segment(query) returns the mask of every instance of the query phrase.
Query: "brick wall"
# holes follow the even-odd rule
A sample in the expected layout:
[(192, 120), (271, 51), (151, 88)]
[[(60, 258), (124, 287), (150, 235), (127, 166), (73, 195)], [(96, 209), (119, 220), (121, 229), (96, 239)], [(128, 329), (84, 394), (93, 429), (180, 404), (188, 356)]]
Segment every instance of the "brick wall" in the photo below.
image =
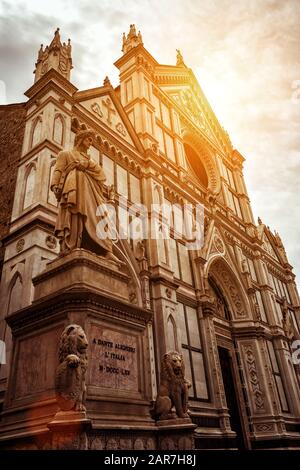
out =
[[(16, 182), (17, 172), (17, 165), (21, 155), (25, 126), (25, 116), (26, 114), (25, 103), (19, 103), (21, 104), (5, 105), (0, 106), (0, 241), (7, 235), (9, 228)], [(1, 278), (4, 250), (2, 246), (0, 248), (0, 278)]]

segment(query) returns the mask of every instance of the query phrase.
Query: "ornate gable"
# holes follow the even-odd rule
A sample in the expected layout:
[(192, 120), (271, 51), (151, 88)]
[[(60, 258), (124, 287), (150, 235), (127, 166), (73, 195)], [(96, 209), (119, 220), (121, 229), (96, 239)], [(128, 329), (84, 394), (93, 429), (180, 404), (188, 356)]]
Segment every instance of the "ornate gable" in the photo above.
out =
[(269, 237), (266, 232), (264, 232), (262, 240), (263, 242), (263, 246), (266, 252), (274, 259), (278, 262), (281, 262), (281, 260), (279, 256), (277, 254)]
[(142, 151), (144, 150), (140, 141), (127, 115), (118, 99), (114, 90), (110, 84), (108, 79), (104, 80), (105, 86), (76, 93), (75, 98), (78, 106), (84, 108), (94, 120), (99, 121), (106, 127), (107, 127), (120, 138), (124, 140), (128, 143)]
[(184, 65), (180, 66), (168, 66), (164, 65), (156, 67), (155, 75), (157, 84), (177, 105), (182, 118), (183, 118), (183, 110), (186, 117), (211, 141), (224, 152), (228, 155), (231, 155), (233, 148), (227, 132), (223, 129), (212, 110), (203, 92), (192, 71)]
[(181, 108), (185, 110), (192, 122), (200, 129), (209, 137), (213, 140), (215, 139), (211, 126), (206, 118), (199, 102), (195, 94), (191, 90), (189, 86), (187, 86), (175, 91), (169, 91), (168, 94)]

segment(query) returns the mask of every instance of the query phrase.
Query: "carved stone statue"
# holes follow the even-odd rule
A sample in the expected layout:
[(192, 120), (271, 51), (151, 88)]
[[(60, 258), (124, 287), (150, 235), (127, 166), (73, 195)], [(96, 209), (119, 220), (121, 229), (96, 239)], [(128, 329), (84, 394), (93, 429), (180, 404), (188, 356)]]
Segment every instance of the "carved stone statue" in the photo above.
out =
[(296, 338), (296, 331), (294, 327), (290, 312), (289, 311), (286, 298), (285, 296), (283, 299), (282, 311), (283, 317), (283, 328), (286, 335), (289, 340), (291, 341)]
[(180, 50), (178, 49), (176, 49), (177, 54), (176, 59), (176, 66), (182, 66), (186, 67), (185, 63), (184, 62), (183, 57)]
[(87, 348), (88, 344), (86, 336), (80, 325), (72, 324), (65, 328), (60, 338), (59, 351), (59, 365), (56, 371), (55, 383), (56, 399), (59, 406), (62, 411), (86, 411), (84, 406), (86, 390), (85, 381), (85, 377), (87, 366)]
[[(155, 417), (160, 420), (180, 418), (188, 418), (189, 416), (187, 412), (188, 400), (188, 390), (191, 385), (184, 377), (185, 369), (182, 355), (175, 351), (172, 351), (165, 354), (162, 359), (160, 383), (154, 411)], [(174, 405), (176, 414), (171, 412)]]
[[(76, 248), (85, 248), (109, 259), (119, 263), (118, 258), (112, 253), (112, 241), (109, 232), (109, 228), (103, 224), (103, 229), (99, 224), (101, 218), (105, 217), (105, 199), (103, 195), (103, 183), (107, 179), (101, 166), (92, 160), (87, 151), (93, 142), (94, 134), (88, 130), (80, 130), (75, 137), (75, 147), (69, 151), (61, 151), (58, 155), (51, 183), (51, 189), (59, 202), (59, 209), (54, 233), (60, 241), (61, 255), (66, 254)], [(101, 216), (97, 215), (98, 206), (102, 207)]]

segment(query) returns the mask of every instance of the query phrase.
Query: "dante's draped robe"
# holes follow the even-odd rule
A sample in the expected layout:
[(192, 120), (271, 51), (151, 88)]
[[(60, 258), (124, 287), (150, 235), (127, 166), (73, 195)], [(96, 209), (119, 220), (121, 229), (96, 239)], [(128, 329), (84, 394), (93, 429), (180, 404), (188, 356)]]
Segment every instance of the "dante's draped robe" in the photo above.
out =
[(61, 196), (55, 230), (55, 234), (61, 241), (63, 251), (81, 247), (83, 234), (86, 232), (94, 247), (96, 243), (100, 251), (112, 251), (112, 243), (110, 239), (105, 237), (104, 231), (99, 238), (96, 232), (96, 227), (100, 219), (96, 214), (98, 205), (106, 204), (102, 190), (102, 185), (106, 178), (102, 167), (92, 160), (90, 157), (74, 149), (70, 151), (61, 151), (58, 155), (51, 183), (51, 188), (58, 185), (61, 190)]

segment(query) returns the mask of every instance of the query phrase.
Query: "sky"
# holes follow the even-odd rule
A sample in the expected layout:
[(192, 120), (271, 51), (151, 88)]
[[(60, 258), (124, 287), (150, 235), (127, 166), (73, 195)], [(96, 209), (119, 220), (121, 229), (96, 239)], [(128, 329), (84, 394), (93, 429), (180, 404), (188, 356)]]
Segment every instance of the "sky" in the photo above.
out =
[(11, 2), (0, 0), (0, 104), (25, 101), (22, 93), (32, 85), (34, 66), (40, 44), (49, 44), (56, 28), (60, 27), (62, 40), (66, 41), (70, 36), (72, 43), (73, 68), (71, 80), (80, 90), (103, 85), (104, 76), (108, 75), (113, 85), (118, 86), (118, 71), (112, 64), (121, 56), (122, 32), (128, 32), (130, 23), (134, 23), (142, 33), (144, 45), (160, 64), (176, 64), (176, 48), (181, 49), (186, 65), (192, 68), (221, 125), (228, 131), (233, 145), (246, 158), (244, 172), (255, 220), (259, 215), (264, 223), (279, 232), (300, 286), (300, 199), (299, 195), (300, 179), (300, 0), (190, 0), (63, 0), (15, 0)]

